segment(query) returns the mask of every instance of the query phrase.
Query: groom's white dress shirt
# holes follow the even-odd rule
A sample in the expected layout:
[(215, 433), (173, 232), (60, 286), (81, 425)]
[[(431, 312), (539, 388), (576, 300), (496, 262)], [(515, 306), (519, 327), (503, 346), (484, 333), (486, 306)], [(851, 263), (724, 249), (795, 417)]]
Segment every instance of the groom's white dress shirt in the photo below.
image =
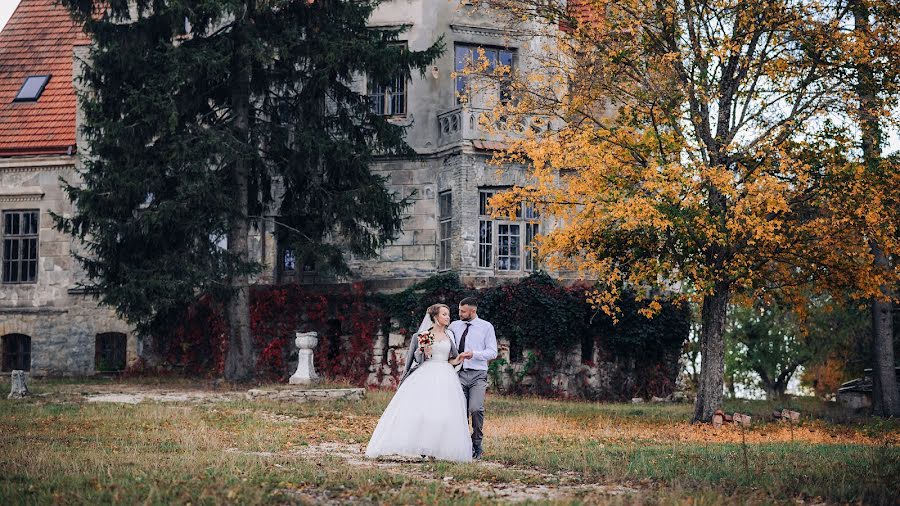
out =
[(463, 369), (488, 370), (488, 362), (498, 357), (498, 350), (495, 332), (492, 324), (478, 317), (468, 322), (458, 320), (451, 323), (449, 329), (453, 332), (457, 346), (466, 330), (467, 324), (471, 324), (465, 339), (465, 350), (460, 349), (459, 352), (472, 351), (473, 355), (471, 359), (464, 360)]

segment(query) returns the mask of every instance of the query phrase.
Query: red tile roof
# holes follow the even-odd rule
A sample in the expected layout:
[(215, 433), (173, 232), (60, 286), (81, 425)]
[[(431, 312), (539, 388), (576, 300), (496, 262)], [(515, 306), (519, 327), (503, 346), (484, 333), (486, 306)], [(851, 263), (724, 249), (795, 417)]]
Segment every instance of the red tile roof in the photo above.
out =
[[(22, 0), (0, 35), (0, 156), (48, 154), (63, 154), (76, 142), (76, 99), (73, 83), (73, 46), (89, 43), (89, 38), (74, 24), (65, 8), (54, 4), (56, 0)], [(12, 102), (28, 75), (52, 75), (37, 102)]]

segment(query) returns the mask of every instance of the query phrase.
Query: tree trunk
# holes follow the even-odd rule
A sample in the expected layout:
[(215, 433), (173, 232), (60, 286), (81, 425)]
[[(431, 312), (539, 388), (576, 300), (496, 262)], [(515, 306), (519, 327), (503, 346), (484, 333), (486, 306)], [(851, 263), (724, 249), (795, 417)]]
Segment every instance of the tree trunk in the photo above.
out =
[(702, 306), (701, 323), (701, 368), (694, 414), (692, 422), (710, 422), (715, 411), (722, 407), (724, 380), (724, 336), (726, 320), (726, 312), (730, 294), (730, 288), (727, 283), (717, 282), (713, 293), (704, 297)]
[[(893, 337), (892, 305), (891, 293), (888, 287), (882, 285), (881, 290), (884, 297), (872, 299), (871, 306), (873, 339), (872, 344), (873, 372), (873, 410), (875, 415), (887, 417), (900, 417), (900, 393), (896, 377), (896, 370)], [(880, 268), (889, 268), (889, 260), (879, 246), (873, 242), (872, 247), (876, 265)]]
[[(900, 397), (896, 377), (893, 341), (892, 300), (893, 293), (890, 286), (884, 285), (879, 288), (882, 295), (871, 300), (873, 377), (874, 384), (873, 399), (874, 414), (886, 417), (900, 415)], [(863, 158), (869, 177), (879, 180), (878, 174), (880, 170), (882, 133), (877, 114), (881, 104), (877, 96), (878, 86), (871, 63), (867, 59), (857, 63), (857, 93), (859, 101), (859, 118), (862, 136)], [(865, 40), (869, 33), (869, 10), (865, 2), (856, 0), (853, 5), (854, 29)], [(876, 240), (870, 240), (869, 245), (874, 258), (875, 266), (880, 270), (891, 270), (891, 261)]]
[[(234, 207), (228, 230), (228, 249), (242, 261), (249, 261), (248, 230), (249, 203), (248, 199), (249, 169), (244, 153), (249, 146), (250, 86), (251, 71), (250, 50), (246, 32), (248, 20), (253, 8), (252, 0), (247, 5), (242, 20), (236, 20), (234, 31), (234, 53), (232, 63), (232, 94), (233, 132), (239, 143), (234, 151), (237, 155), (231, 166), (231, 179)], [(233, 382), (247, 382), (255, 377), (255, 359), (250, 328), (249, 305), (249, 277), (242, 268), (240, 272), (231, 274), (229, 281), (233, 291), (226, 305), (229, 338), (224, 373), (226, 380)]]

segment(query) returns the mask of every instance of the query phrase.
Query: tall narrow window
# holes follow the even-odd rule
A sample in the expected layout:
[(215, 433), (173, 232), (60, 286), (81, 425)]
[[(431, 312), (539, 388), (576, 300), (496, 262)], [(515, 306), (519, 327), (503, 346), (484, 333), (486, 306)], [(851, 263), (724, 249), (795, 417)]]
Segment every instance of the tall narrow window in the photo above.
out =
[(490, 215), (488, 200), (494, 195), (493, 191), (480, 190), (479, 195), (479, 237), (478, 266), (484, 268), (490, 268), (492, 265), (493, 251), (493, 221)]
[(440, 230), (439, 247), (439, 262), (438, 266), (439, 270), (451, 269), (451, 243), (452, 221), (452, 198), (450, 190), (439, 194), (439, 226)]
[(2, 217), (3, 224), (2, 283), (35, 283), (37, 278), (39, 227), (39, 212), (35, 210), (15, 211), (5, 211)]
[(498, 225), (497, 241), (498, 247), (497, 269), (509, 271), (514, 270), (520, 270), (521, 266), (520, 247), (520, 241), (521, 237), (519, 224), (511, 223), (503, 223)]
[(524, 270), (529, 271), (534, 271), (537, 267), (537, 263), (535, 259), (534, 240), (539, 232), (539, 224), (537, 221), (540, 217), (536, 208), (526, 202), (523, 205), (523, 214), (526, 221), (525, 226), (524, 259)]
[(15, 370), (29, 371), (31, 363), (31, 337), (21, 334), (9, 334), (2, 337), (2, 370), (4, 372), (9, 372)]
[[(459, 44), (455, 47), (455, 64), (456, 80), (455, 84), (456, 94), (456, 103), (461, 103), (463, 96), (467, 96), (470, 92), (469, 83), (469, 76), (465, 74), (467, 66), (477, 69), (483, 74), (495, 76), (502, 71), (504, 78), (499, 81), (499, 93), (501, 101), (504, 103), (510, 99), (510, 81), (504, 77), (511, 74), (514, 63), (514, 50)], [(486, 59), (487, 68), (482, 69)]]

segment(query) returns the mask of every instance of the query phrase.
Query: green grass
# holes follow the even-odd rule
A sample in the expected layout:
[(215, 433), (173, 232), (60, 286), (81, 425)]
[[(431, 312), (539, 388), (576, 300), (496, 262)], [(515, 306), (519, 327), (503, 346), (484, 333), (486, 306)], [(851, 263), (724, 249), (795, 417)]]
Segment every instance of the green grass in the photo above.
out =
[[(47, 394), (22, 401), (0, 399), (0, 504), (95, 504), (99, 503), (192, 504), (314, 504), (324, 502), (357, 502), (385, 504), (490, 504), (496, 501), (473, 492), (477, 488), (583, 487), (556, 499), (533, 503), (611, 504), (766, 504), (818, 498), (831, 502), (894, 503), (900, 481), (900, 424), (893, 420), (854, 420), (836, 425), (832, 407), (809, 399), (791, 400), (791, 406), (819, 419), (802, 421), (793, 443), (782, 425), (763, 420), (777, 406), (764, 402), (730, 402), (726, 408), (755, 416), (745, 447), (734, 427), (718, 431), (689, 425), (691, 405), (607, 404), (489, 396), (486, 419), (486, 465), (433, 461), (378, 467), (332, 455), (304, 453), (303, 449), (322, 444), (364, 445), (392, 392), (371, 391), (364, 400), (304, 403), (238, 400), (212, 403), (141, 403), (136, 406), (85, 402), (72, 392), (89, 391), (92, 384), (39, 380), (32, 389)], [(591, 485), (627, 488), (631, 493), (617, 496)], [(170, 389), (179, 384), (160, 382)]]

